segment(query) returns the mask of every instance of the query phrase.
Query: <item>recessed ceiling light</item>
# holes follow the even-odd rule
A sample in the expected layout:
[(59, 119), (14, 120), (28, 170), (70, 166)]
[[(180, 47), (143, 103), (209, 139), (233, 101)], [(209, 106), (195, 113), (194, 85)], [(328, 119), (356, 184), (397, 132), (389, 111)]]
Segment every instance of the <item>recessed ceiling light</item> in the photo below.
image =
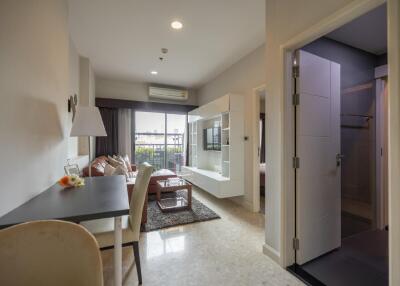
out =
[(182, 29), (183, 25), (180, 21), (174, 21), (171, 23), (171, 27), (174, 29), (178, 30)]
[(154, 70), (152, 71), (151, 72), (152, 75), (157, 75), (158, 73), (158, 72)]

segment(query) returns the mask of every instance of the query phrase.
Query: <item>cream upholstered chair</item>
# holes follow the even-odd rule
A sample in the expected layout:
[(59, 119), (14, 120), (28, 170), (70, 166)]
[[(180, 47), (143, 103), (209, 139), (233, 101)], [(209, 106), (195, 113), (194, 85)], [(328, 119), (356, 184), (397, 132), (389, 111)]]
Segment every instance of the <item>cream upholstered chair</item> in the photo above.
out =
[[(140, 234), (140, 228), (143, 208), (147, 190), (151, 175), (153, 171), (153, 167), (149, 163), (144, 163), (139, 166), (139, 168), (131, 198), (130, 207), (130, 214), (122, 217), (122, 229), (123, 233), (122, 238), (123, 246), (128, 246), (132, 245), (135, 259), (139, 284), (142, 284), (142, 279), (140, 263), (139, 247), (138, 243)], [(105, 219), (101, 219), (82, 222), (81, 225), (88, 229), (95, 237), (99, 244), (101, 250), (110, 249), (114, 247), (114, 218), (107, 218)]]
[(60, 221), (50, 220), (48, 221), (38, 221), (25, 223), (10, 227), (0, 231), (0, 285), (27, 286), (52, 286), (56, 285), (61, 286), (98, 286), (103, 285), (102, 261), (96, 240), (86, 229), (74, 223)]

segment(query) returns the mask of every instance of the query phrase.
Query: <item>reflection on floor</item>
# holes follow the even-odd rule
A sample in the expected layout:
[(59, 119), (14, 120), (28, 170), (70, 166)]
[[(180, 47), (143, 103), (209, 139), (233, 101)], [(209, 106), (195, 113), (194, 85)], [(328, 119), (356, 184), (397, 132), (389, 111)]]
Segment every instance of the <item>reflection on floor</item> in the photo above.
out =
[(371, 230), (372, 225), (370, 220), (368, 219), (345, 212), (342, 212), (341, 219), (341, 232), (342, 238), (346, 238), (354, 235), (360, 233), (370, 230)]
[(375, 286), (388, 285), (388, 232), (384, 230), (376, 230), (361, 233), (345, 239), (342, 242), (342, 247), (338, 250), (332, 252), (308, 263), (302, 266), (303, 269), (325, 284), (330, 286), (334, 286), (338, 285), (343, 286), (354, 286), (358, 285), (367, 286)]
[[(143, 280), (143, 285), (183, 286), (198, 285), (231, 285), (240, 286), (255, 285), (286, 286), (305, 285), (283, 269), (262, 253), (262, 246), (265, 240), (265, 220), (262, 214), (249, 212), (238, 206), (228, 199), (223, 200), (217, 199), (194, 187), (193, 195), (220, 215), (221, 219), (182, 226), (141, 234), (140, 246)], [(131, 248), (124, 248), (123, 255), (124, 285), (137, 285), (137, 276)], [(113, 285), (113, 250), (102, 252), (104, 271), (105, 286)]]
[(374, 219), (373, 218), (373, 209), (371, 204), (369, 203), (363, 202), (356, 200), (342, 197), (341, 203), (341, 207), (342, 211), (360, 217), (370, 220)]

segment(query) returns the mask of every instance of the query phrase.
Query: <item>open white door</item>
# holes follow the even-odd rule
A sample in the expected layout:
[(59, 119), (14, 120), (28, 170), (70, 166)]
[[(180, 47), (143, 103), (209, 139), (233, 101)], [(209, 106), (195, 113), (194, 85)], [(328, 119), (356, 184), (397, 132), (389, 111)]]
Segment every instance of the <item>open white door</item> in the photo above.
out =
[(296, 262), (300, 265), (305, 263), (336, 248), (341, 246), (341, 195), (340, 142), (340, 65), (325, 59), (300, 50), (297, 55), (298, 68), (299, 73), (296, 83), (296, 91), (299, 96), (299, 103), (296, 107), (296, 156), (299, 160), (299, 165), (296, 171), (296, 234), (298, 241), (298, 248), (296, 252)]

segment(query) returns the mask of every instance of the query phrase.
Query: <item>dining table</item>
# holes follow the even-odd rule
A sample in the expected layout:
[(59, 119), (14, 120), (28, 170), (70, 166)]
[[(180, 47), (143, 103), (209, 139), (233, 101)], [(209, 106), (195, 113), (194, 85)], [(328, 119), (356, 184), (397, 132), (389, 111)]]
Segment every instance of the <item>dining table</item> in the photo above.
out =
[(57, 183), (40, 193), (21, 205), (12, 210), (0, 218), (0, 229), (27, 222), (41, 220), (60, 220), (78, 223), (84, 221), (107, 218), (114, 218), (114, 234), (115, 238), (114, 253), (114, 278), (116, 286), (122, 286), (122, 234), (121, 217), (129, 214), (129, 203), (128, 199), (126, 177), (122, 176), (86, 177), (84, 185), (79, 187), (63, 188)]

